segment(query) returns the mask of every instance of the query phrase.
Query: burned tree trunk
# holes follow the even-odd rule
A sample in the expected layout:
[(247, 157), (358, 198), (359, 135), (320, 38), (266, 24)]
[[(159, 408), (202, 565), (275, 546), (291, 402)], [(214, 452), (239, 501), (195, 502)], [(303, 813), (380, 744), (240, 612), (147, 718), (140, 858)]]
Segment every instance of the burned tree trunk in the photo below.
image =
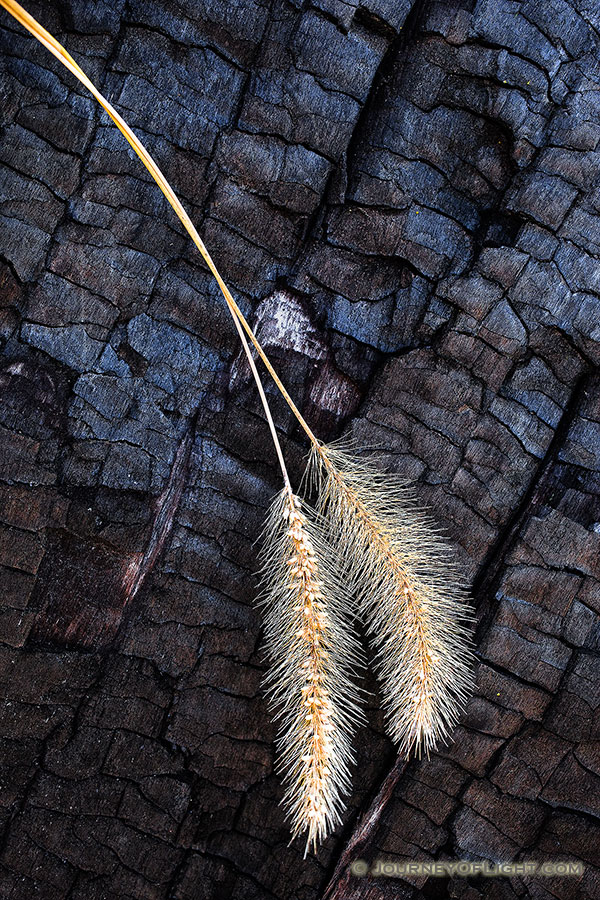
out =
[[(259, 686), (264, 665), (255, 580), (256, 540), (269, 500), (280, 487), (276, 462), (255, 390), (219, 291), (161, 196), (108, 118), (57, 63), (3, 12), (0, 259), (0, 531), (3, 790), (0, 894), (12, 900), (144, 900), (488, 897), (598, 897), (600, 758), (598, 751), (600, 484), (600, 205), (600, 12), (594, 0), (330, 0), (103, 2), (32, 3), (31, 12), (62, 41), (141, 136), (182, 198), (221, 270), (313, 428), (325, 439), (344, 433), (382, 451), (389, 468), (415, 480), (418, 496), (453, 537), (479, 608), (477, 689), (451, 745), (428, 760), (400, 762), (384, 735), (377, 697), (372, 695), (344, 829), (306, 860), (300, 842), (289, 845), (273, 751), (274, 730)], [(392, 880), (351, 874), (350, 863), (442, 859), (580, 861), (585, 872), (569, 878), (441, 879), (414, 874)], [(294, 478), (300, 479), (306, 444), (275, 390), (271, 396)]]

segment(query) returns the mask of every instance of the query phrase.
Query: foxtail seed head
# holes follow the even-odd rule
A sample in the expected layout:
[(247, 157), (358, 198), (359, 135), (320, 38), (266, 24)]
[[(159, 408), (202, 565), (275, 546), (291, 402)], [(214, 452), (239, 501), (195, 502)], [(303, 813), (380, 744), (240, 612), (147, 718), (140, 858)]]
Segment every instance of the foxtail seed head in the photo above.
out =
[(349, 769), (353, 761), (351, 736), (362, 717), (358, 704), (358, 691), (352, 680), (354, 666), (361, 663), (361, 652), (350, 626), (353, 617), (344, 592), (331, 566), (331, 551), (325, 547), (318, 529), (297, 497), (283, 490), (274, 501), (269, 514), (262, 554), (266, 645), (272, 666), (266, 680), (269, 696), (280, 723), (278, 734), (279, 764), (283, 771), (286, 790), (284, 801), (294, 836), (306, 832), (306, 850), (314, 849), (340, 821), (344, 796), (350, 789)]
[(328, 536), (346, 566), (345, 575), (358, 600), (369, 631), (390, 735), (404, 753), (428, 753), (451, 732), (472, 689), (472, 652), (468, 621), (473, 617), (447, 545), (428, 516), (418, 507), (409, 488), (338, 447), (320, 446), (312, 451), (311, 476), (317, 486), (319, 511), (328, 519)]

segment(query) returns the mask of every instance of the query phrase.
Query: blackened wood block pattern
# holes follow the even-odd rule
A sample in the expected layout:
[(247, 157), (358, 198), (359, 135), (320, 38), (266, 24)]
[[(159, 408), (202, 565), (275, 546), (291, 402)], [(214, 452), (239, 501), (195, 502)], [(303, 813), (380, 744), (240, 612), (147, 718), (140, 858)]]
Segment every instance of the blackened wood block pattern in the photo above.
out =
[[(255, 390), (217, 289), (164, 201), (112, 125), (67, 73), (1, 13), (3, 122), (0, 138), (0, 509), (2, 757), (0, 895), (11, 900), (302, 900), (584, 898), (600, 897), (599, 615), (600, 611), (600, 199), (600, 12), (593, 0), (249, 0), (178, 2), (59, 0), (29, 8), (68, 48), (143, 138), (186, 204), (228, 282), (311, 424), (325, 440), (346, 433), (379, 452), (388, 468), (409, 477), (457, 548), (477, 603), (478, 687), (451, 744), (426, 761), (399, 761), (385, 736), (376, 696), (372, 696), (344, 827), (306, 861), (300, 842), (289, 845), (274, 765), (273, 729), (262, 694), (261, 624), (255, 606), (256, 537), (280, 477)], [(352, 877), (347, 867), (356, 858), (397, 862), (416, 859), (579, 859), (586, 871), (578, 879), (381, 879)], [(271, 396), (294, 480), (300, 478), (306, 445), (279, 396)]]

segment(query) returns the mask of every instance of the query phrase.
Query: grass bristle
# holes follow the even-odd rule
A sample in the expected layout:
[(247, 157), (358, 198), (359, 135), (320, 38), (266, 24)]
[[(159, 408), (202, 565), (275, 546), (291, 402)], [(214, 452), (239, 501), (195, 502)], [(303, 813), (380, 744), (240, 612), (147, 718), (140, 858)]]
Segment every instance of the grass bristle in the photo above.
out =
[(341, 820), (345, 797), (350, 789), (350, 770), (354, 757), (351, 740), (356, 727), (363, 717), (358, 704), (358, 690), (353, 681), (354, 670), (362, 664), (361, 648), (352, 632), (351, 624), (353, 616), (347, 596), (331, 566), (331, 550), (324, 545), (322, 536), (309, 511), (296, 496), (283, 489), (270, 506), (261, 555), (265, 638), (271, 667), (266, 680), (268, 695), (279, 722), (277, 745), (286, 791), (284, 799), (294, 836), (306, 832), (306, 851), (315, 849)]
[(346, 566), (345, 577), (356, 594), (375, 654), (375, 668), (379, 679), (389, 734), (405, 754), (427, 754), (450, 734), (472, 689), (472, 654), (469, 624), (472, 614), (446, 542), (426, 513), (417, 506), (411, 489), (342, 448), (321, 446), (312, 450), (311, 471), (318, 487), (319, 507), (329, 523), (329, 536)]

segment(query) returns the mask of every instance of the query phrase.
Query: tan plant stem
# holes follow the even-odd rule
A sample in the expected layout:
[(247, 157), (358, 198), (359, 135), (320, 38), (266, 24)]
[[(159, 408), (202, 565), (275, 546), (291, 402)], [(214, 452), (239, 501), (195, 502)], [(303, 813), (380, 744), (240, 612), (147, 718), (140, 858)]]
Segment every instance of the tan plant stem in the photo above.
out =
[(429, 751), (428, 739), (432, 729), (432, 721), (435, 715), (433, 708), (435, 694), (432, 682), (433, 664), (436, 660), (430, 646), (430, 624), (426, 609), (413, 585), (411, 577), (397, 557), (389, 540), (368, 512), (359, 495), (342, 476), (333, 463), (324, 447), (320, 454), (329, 478), (335, 482), (336, 488), (344, 498), (349, 514), (357, 517), (364, 529), (374, 553), (384, 560), (386, 566), (393, 575), (394, 584), (396, 588), (395, 597), (408, 624), (408, 632), (412, 635), (413, 647), (414, 688), (409, 701), (412, 730), (403, 740), (407, 748), (414, 746), (420, 748), (422, 742)]
[(306, 751), (301, 757), (304, 788), (299, 817), (303, 826), (308, 826), (308, 844), (315, 846), (326, 812), (324, 800), (327, 782), (331, 776), (330, 761), (331, 747), (332, 713), (331, 702), (323, 682), (323, 655), (325, 651), (323, 638), (328, 626), (323, 593), (313, 547), (307, 534), (305, 518), (290, 495), (288, 510), (288, 533), (293, 545), (293, 551), (287, 562), (289, 569), (289, 586), (299, 607), (301, 625), (297, 633), (306, 657), (303, 666), (305, 673), (304, 683), (301, 689), (301, 713), (303, 736)]
[(191, 238), (218, 284), (233, 318), (258, 388), (287, 487), (289, 482), (282, 453), (256, 367), (249, 350), (244, 330), (294, 415), (314, 446), (320, 446), (318, 441), (285, 388), (250, 326), (221, 276), (212, 258), (189, 216), (156, 162), (132, 130), (110, 103), (101, 93), (63, 46), (21, 6), (13, 0), (0, 0), (0, 4), (43, 45), (88, 89), (114, 122), (156, 182)]

